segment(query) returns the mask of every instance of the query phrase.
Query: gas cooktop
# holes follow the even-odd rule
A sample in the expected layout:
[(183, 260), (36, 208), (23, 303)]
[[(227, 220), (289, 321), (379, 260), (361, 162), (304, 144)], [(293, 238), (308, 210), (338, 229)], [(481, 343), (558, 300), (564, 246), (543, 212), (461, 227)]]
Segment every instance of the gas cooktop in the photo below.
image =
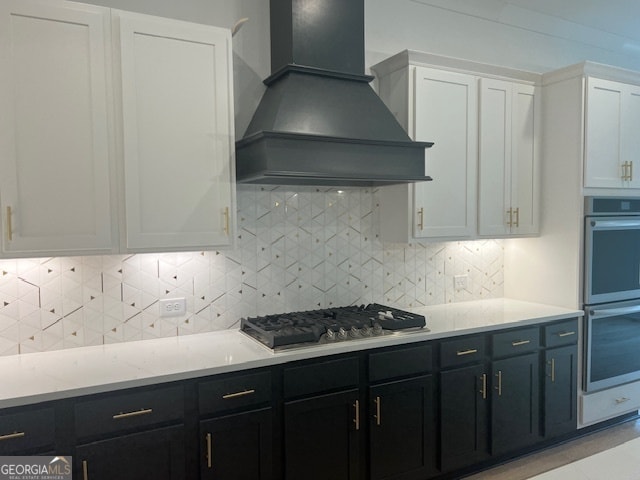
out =
[(402, 332), (421, 331), (428, 331), (424, 316), (377, 304), (340, 307), (291, 313), (277, 314), (241, 319), (241, 331), (268, 347), (275, 350), (318, 344), (325, 344), (370, 338)]

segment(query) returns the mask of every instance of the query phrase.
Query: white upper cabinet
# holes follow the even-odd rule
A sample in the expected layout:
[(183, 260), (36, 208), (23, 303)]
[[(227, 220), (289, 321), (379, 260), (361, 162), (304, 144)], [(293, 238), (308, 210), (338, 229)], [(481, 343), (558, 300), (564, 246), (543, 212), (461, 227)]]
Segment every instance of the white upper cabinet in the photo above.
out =
[(110, 159), (112, 142), (109, 126), (109, 80), (111, 73), (107, 60), (110, 47), (109, 9), (73, 3), (42, 3), (23, 0), (3, 0), (0, 4), (0, 149), (0, 195), (2, 226), (2, 256), (44, 256), (83, 253), (107, 253), (113, 250), (112, 169)]
[(193, 249), (232, 244), (234, 201), (234, 144), (232, 99), (231, 36), (229, 30), (118, 11), (113, 11), (120, 44), (119, 56), (121, 66), (122, 110), (123, 179), (125, 202), (125, 247), (131, 251)]
[(539, 112), (540, 98), (534, 85), (541, 80), (537, 75), (468, 61), (415, 52), (405, 51), (371, 68), (378, 74), (379, 94), (413, 139), (435, 143), (426, 153), (426, 174), (432, 177), (434, 181), (380, 188), (381, 239), (390, 242), (408, 242), (414, 239), (459, 240), (476, 238), (480, 235), (498, 237), (537, 234), (539, 209)]
[(539, 175), (540, 99), (534, 86), (493, 79), (482, 79), (480, 83), (479, 184), (479, 234), (483, 236), (527, 235), (539, 233)]
[(469, 238), (475, 234), (477, 150), (477, 78), (471, 75), (448, 72), (417, 66), (414, 71), (414, 139), (420, 141), (431, 141), (435, 143), (427, 152), (426, 172), (434, 181), (414, 184), (416, 217), (413, 226), (415, 238), (428, 237)]
[(584, 186), (600, 188), (640, 188), (640, 136), (637, 131), (640, 126), (640, 86), (590, 77), (587, 80), (586, 108), (585, 163)]
[(233, 237), (235, 200), (231, 49), (231, 33), (225, 29), (123, 12), (72, 2), (29, 0), (3, 0), (0, 4), (0, 209), (2, 239), (0, 257), (72, 255), (126, 251), (163, 251), (199, 249), (230, 245)]

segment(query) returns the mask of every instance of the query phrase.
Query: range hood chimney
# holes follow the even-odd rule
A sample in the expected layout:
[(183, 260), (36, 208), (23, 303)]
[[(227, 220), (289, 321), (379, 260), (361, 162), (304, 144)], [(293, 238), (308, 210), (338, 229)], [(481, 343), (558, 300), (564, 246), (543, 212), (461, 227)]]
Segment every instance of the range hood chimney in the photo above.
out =
[(268, 86), (243, 139), (236, 142), (236, 176), (239, 183), (290, 185), (370, 186), (432, 180), (425, 173), (425, 150), (433, 143), (412, 141), (402, 127), (369, 85), (373, 78), (364, 74), (364, 0), (270, 0), (271, 56), (272, 75), (263, 82)]

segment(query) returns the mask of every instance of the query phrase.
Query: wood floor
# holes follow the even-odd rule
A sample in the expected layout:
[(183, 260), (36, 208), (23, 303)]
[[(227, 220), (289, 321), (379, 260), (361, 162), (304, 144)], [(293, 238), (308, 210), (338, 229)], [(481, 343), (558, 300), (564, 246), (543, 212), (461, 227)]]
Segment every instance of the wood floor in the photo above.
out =
[[(569, 442), (522, 458), (477, 474), (465, 478), (465, 480), (521, 480), (530, 479), (546, 472), (550, 472), (536, 480), (542, 480), (560, 478), (565, 480), (601, 478), (592, 469), (593, 474), (574, 473), (581, 469), (567, 469), (556, 472), (551, 472), (555, 469), (582, 460), (586, 463), (596, 455), (623, 445), (628, 442), (640, 437), (640, 418), (616, 426), (603, 431), (599, 431)], [(639, 449), (637, 453), (637, 475), (628, 478), (640, 479), (640, 443), (633, 442), (633, 446), (638, 445)], [(599, 455), (598, 459), (605, 461), (616, 461), (616, 457)], [(621, 480), (614, 475), (603, 477), (600, 480)]]

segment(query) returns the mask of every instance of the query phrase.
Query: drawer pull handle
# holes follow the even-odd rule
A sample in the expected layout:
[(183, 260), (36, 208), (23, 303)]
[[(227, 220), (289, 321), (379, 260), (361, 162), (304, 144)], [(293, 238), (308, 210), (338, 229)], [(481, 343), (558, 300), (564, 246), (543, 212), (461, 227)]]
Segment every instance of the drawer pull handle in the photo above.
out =
[(419, 222), (418, 223), (418, 228), (420, 231), (424, 230), (424, 208), (420, 208), (418, 211)]
[(514, 341), (512, 342), (512, 346), (517, 347), (515, 346), (520, 346), (525, 345), (530, 343), (530, 340), (522, 340), (518, 341)]
[(555, 358), (553, 358), (547, 363), (549, 364), (551, 368), (551, 372), (549, 376), (550, 376), (552, 384), (553, 383), (555, 383)]
[(249, 389), (251, 390), (247, 390), (239, 392), (223, 395), (222, 399), (231, 399), (253, 394), (255, 393), (255, 389)]
[(13, 239), (12, 216), (12, 210), (11, 206), (7, 206), (6, 209), (6, 221), (7, 235), (7, 239), (10, 243)]
[(357, 432), (360, 428), (360, 405), (359, 400), (355, 400), (355, 402), (353, 406), (355, 410), (355, 417), (353, 421), (355, 425), (355, 429)]
[(207, 455), (207, 466), (210, 470), (212, 467), (212, 437), (211, 433), (207, 433), (206, 437)]
[(25, 432), (14, 432), (14, 433), (2, 435), (0, 437), (0, 441), (20, 438), (25, 436)]
[(114, 420), (123, 419), (139, 416), (149, 414), (153, 412), (154, 411), (150, 408), (148, 409), (142, 409), (135, 411), (123, 413), (120, 413), (112, 416)]
[(461, 356), (473, 354), (478, 352), (478, 350), (476, 349), (467, 349), (469, 350), (457, 351), (456, 355), (459, 356)]
[(498, 373), (494, 376), (496, 376), (498, 380), (498, 385), (494, 388), (497, 390), (498, 394), (498, 396), (501, 396), (502, 394), (502, 371), (498, 371)]
[(631, 399), (626, 397), (623, 397), (615, 399), (615, 403), (618, 404), (622, 404), (630, 400)]
[(82, 464), (83, 480), (87, 480), (89, 479), (88, 474), (88, 463), (85, 459), (84, 461), (83, 459)]
[(376, 404), (376, 415), (375, 413), (374, 417), (376, 420), (376, 425), (379, 426), (381, 425), (381, 399), (378, 395), (373, 402)]
[(482, 399), (486, 399), (487, 397), (487, 376), (486, 374), (482, 374), (481, 379), (482, 377), (482, 388), (480, 392), (482, 395)]
[(575, 335), (575, 331), (570, 331), (568, 332), (562, 332), (557, 334), (558, 337), (565, 337)]

